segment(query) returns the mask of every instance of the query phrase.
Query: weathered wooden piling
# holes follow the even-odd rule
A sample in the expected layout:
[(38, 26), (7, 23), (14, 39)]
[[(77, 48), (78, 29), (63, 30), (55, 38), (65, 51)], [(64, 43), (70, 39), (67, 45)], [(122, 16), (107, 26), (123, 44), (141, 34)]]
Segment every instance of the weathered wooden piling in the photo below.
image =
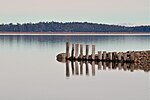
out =
[(121, 61), (121, 59), (122, 53), (120, 51), (117, 56), (118, 56), (118, 60)]
[(72, 46), (71, 57), (73, 60), (74, 56), (74, 44), (72, 44)]
[(113, 52), (112, 55), (113, 56), (112, 59), (114, 61), (118, 60), (117, 59), (117, 52)]
[(102, 51), (98, 51), (98, 60), (100, 60), (101, 62), (102, 58)]
[(103, 51), (103, 60), (106, 60), (106, 51)]
[(67, 59), (70, 58), (70, 54), (69, 51), (70, 45), (68, 41), (66, 44), (66, 57)]
[(95, 58), (95, 45), (92, 45), (92, 60), (96, 59)]
[(111, 62), (112, 60), (112, 52), (110, 52), (108, 53), (109, 59)]
[(86, 45), (86, 55), (85, 59), (88, 60), (89, 56), (89, 45)]
[(82, 59), (83, 59), (83, 45), (81, 43), (80, 48), (80, 54), (79, 58)]
[(78, 58), (79, 46), (79, 44), (75, 44), (75, 59), (79, 59)]
[[(140, 70), (138, 69), (145, 71), (145, 72), (149, 72), (150, 70), (150, 50), (144, 51), (136, 51), (118, 52), (110, 52), (106, 53), (106, 51), (98, 51), (98, 54), (95, 54), (95, 45), (92, 45), (92, 53), (93, 54), (89, 55), (89, 45), (86, 45), (86, 53), (87, 54), (83, 55), (83, 45), (81, 44), (72, 44), (72, 46), (71, 57), (69, 52), (70, 50), (70, 44), (68, 41), (66, 44), (66, 53), (61, 53), (56, 56), (58, 61), (64, 63), (66, 63), (66, 77), (70, 77), (70, 71), (71, 71), (73, 76), (74, 74), (79, 75), (83, 75), (83, 73), (84, 67), (83, 69), (83, 64), (84, 62), (86, 66), (85, 71), (86, 69), (86, 75), (89, 75), (89, 67), (88, 65), (91, 64), (92, 68), (92, 69), (90, 68), (92, 71), (92, 76), (96, 75), (95, 74), (95, 64), (98, 64), (98, 69), (102, 69), (102, 65), (103, 66), (103, 70), (110, 69), (116, 70), (115, 69), (127, 71), (127, 70), (132, 72), (135, 70)], [(72, 72), (69, 66), (70, 65), (69, 63), (71, 60)], [(80, 62), (80, 66), (78, 65), (78, 61)], [(80, 53), (79, 50), (79, 45), (80, 47)], [(75, 68), (74, 65), (74, 60), (75, 62)]]
[[(141, 62), (145, 63), (143, 62), (148, 61), (150, 62), (149, 58), (150, 52), (149, 50), (145, 51), (134, 51), (120, 52), (116, 53), (118, 52), (108, 52), (108, 53), (105, 51), (101, 52), (103, 51), (98, 51), (98, 54), (95, 54), (95, 45), (92, 45), (92, 53), (93, 54), (89, 55), (89, 45), (86, 45), (85, 55), (83, 55), (83, 46), (82, 44), (78, 45), (80, 44), (72, 44), (71, 57), (70, 56), (70, 52), (69, 54), (70, 48), (70, 44), (68, 41), (66, 44), (66, 53), (61, 53), (57, 55), (57, 60), (61, 62), (64, 61), (68, 60), (75, 61), (75, 60), (80, 61), (104, 61), (108, 62), (106, 61), (113, 62), (126, 62), (143, 63)], [(79, 45), (80, 47), (80, 53), (79, 50)]]

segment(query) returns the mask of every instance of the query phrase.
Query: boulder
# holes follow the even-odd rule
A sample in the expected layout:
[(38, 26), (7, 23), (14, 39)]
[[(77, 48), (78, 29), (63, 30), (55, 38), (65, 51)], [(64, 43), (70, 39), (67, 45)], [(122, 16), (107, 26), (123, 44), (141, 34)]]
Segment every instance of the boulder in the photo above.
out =
[(57, 57), (57, 61), (64, 63), (66, 62), (66, 53), (61, 53), (56, 56)]

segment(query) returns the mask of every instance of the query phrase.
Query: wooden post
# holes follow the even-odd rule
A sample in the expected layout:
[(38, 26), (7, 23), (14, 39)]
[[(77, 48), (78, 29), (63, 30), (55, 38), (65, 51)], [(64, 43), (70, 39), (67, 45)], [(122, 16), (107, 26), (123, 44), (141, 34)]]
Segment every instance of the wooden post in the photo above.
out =
[(72, 44), (72, 49), (71, 56), (72, 60), (74, 57), (74, 44)]
[(98, 60), (100, 60), (101, 62), (102, 58), (102, 51), (98, 51)]
[(113, 52), (112, 58), (115, 62), (116, 61), (117, 53), (118, 52)]
[(121, 61), (121, 57), (122, 53), (120, 51), (118, 54), (118, 60)]
[(78, 67), (78, 61), (75, 61), (75, 74), (78, 75), (79, 75), (79, 67), (78, 69), (79, 65)]
[(68, 59), (70, 56), (69, 50), (70, 44), (69, 42), (66, 42), (66, 58)]
[(78, 58), (79, 46), (79, 44), (75, 44), (75, 59), (79, 59)]
[(92, 60), (96, 59), (95, 58), (95, 45), (92, 45)]
[(103, 60), (106, 60), (106, 51), (103, 51)]
[(80, 55), (79, 57), (82, 61), (83, 55), (83, 45), (81, 43), (80, 48)]
[(86, 45), (86, 60), (88, 60), (89, 54), (89, 45)]
[(109, 52), (109, 60), (112, 61), (112, 52)]
[(66, 63), (66, 77), (69, 77), (70, 76), (69, 65), (69, 60), (67, 60)]
[(88, 65), (88, 61), (85, 62), (86, 66), (86, 75), (89, 75), (89, 70)]

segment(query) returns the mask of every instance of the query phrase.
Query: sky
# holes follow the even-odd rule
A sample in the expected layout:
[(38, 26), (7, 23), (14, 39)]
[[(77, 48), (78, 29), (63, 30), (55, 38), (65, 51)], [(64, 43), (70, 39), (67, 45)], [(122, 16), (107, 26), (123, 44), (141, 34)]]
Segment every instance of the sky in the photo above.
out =
[(97, 23), (127, 25), (150, 25), (150, 0), (0, 0), (0, 23), (22, 23), (33, 22), (35, 23), (41, 21), (49, 21), (68, 22), (92, 22)]

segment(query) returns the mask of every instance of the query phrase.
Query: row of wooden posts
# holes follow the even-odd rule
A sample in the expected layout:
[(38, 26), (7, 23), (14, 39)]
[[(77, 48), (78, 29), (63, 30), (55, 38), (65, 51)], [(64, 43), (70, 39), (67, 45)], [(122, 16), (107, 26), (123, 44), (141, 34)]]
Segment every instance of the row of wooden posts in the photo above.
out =
[(86, 45), (86, 51), (84, 56), (83, 53), (83, 46), (84, 45), (80, 44), (80, 55), (79, 52), (79, 44), (72, 44), (71, 57), (70, 54), (70, 43), (68, 42), (66, 42), (66, 59), (69, 60), (90, 60), (94, 61), (92, 60), (105, 61), (130, 61), (130, 62), (134, 61), (134, 53), (130, 53), (129, 57), (127, 54), (128, 53), (118, 52), (119, 53), (115, 52), (110, 52), (106, 53), (106, 51), (98, 51), (98, 54), (95, 54), (95, 45), (92, 45), (92, 53), (93, 54), (89, 55), (89, 45)]

